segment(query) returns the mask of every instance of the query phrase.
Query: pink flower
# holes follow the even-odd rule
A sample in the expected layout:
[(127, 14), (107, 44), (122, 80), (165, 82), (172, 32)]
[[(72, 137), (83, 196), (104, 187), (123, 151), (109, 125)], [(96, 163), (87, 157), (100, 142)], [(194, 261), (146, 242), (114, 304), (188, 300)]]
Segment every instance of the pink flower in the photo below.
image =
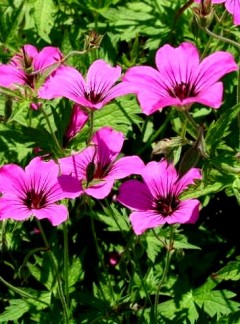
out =
[(132, 174), (139, 174), (144, 165), (141, 159), (136, 156), (123, 157), (117, 160), (116, 160), (122, 147), (124, 140), (123, 134), (114, 130), (109, 127), (104, 127), (97, 131), (93, 137), (91, 145), (79, 153), (73, 155), (59, 160), (61, 170), (63, 174), (71, 175), (79, 180), (84, 188), (86, 194), (98, 199), (104, 199), (110, 192), (116, 179), (121, 179)]
[[(212, 4), (226, 3), (225, 4), (226, 10), (233, 15), (234, 20), (234, 24), (236, 25), (240, 25), (240, 0), (211, 0)], [(195, 2), (200, 3), (200, 0), (195, 0)]]
[(121, 185), (119, 192), (118, 201), (125, 206), (133, 210), (130, 216), (130, 220), (134, 231), (138, 236), (148, 229), (157, 227), (166, 223), (170, 224), (179, 223), (194, 223), (198, 219), (199, 211), (199, 201), (195, 199), (192, 199), (181, 201), (178, 196), (191, 184), (193, 184), (195, 179), (200, 179), (201, 177), (199, 170), (195, 168), (188, 171), (183, 177), (179, 177), (173, 165), (169, 164), (164, 160), (159, 161), (161, 162), (151, 162), (146, 165), (141, 174), (144, 181), (132, 180), (127, 181)]
[[(9, 64), (4, 64), (0, 65), (0, 86), (5, 87), (9, 87), (15, 89), (17, 84), (22, 85), (27, 85), (31, 88), (34, 89), (36, 81), (38, 80), (39, 75), (43, 75), (43, 73), (55, 63), (60, 62), (62, 58), (62, 55), (58, 48), (50, 46), (44, 48), (39, 52), (34, 46), (26, 44), (22, 47), (21, 51), (12, 58)], [(36, 74), (33, 73), (36, 72)]]
[(79, 105), (75, 104), (73, 106), (72, 113), (71, 115), (69, 124), (65, 132), (63, 142), (64, 140), (64, 144), (66, 144), (83, 128), (89, 118), (87, 113), (84, 112)]
[(9, 164), (0, 168), (0, 191), (2, 195), (0, 199), (0, 220), (11, 218), (12, 219), (21, 221), (27, 219), (31, 216), (34, 216), (39, 219), (47, 218), (54, 226), (60, 224), (66, 220), (68, 215), (68, 209), (63, 205), (57, 204), (58, 201), (67, 198), (74, 198), (80, 194), (82, 190), (78, 181), (72, 177), (66, 176), (59, 176), (59, 166), (52, 160), (47, 162), (43, 161), (39, 157), (35, 157), (24, 170), (19, 166), (15, 164)]
[(121, 75), (121, 70), (120, 66), (112, 67), (103, 60), (99, 59), (92, 64), (89, 69), (85, 81), (81, 74), (74, 68), (65, 66), (60, 67), (48, 81), (39, 89), (39, 96), (44, 99), (51, 99), (59, 97), (65, 97), (85, 107), (92, 109), (100, 109), (110, 101), (119, 96), (129, 93), (129, 88), (122, 83), (114, 85)]
[(207, 57), (200, 62), (199, 54), (197, 48), (191, 43), (186, 42), (175, 48), (169, 45), (165, 45), (158, 50), (156, 54), (156, 60), (157, 70), (148, 66), (143, 66), (133, 67), (128, 70), (124, 77), (123, 82), (130, 87), (132, 92), (136, 93), (142, 109), (145, 114), (149, 115), (162, 108), (169, 106), (184, 106), (189, 108), (195, 102), (215, 108), (219, 108), (222, 102), (223, 86), (222, 82), (217, 82), (221, 77), (227, 73), (234, 71), (238, 69), (233, 57), (230, 53), (219, 51), (212, 54)]

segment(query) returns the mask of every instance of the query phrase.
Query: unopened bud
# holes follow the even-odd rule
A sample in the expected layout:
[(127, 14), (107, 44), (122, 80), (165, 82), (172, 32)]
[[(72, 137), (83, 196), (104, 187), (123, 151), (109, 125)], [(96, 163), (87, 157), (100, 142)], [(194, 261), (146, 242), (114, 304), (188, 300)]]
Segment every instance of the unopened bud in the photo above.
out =
[(213, 9), (211, 0), (201, 0), (200, 4), (196, 7), (192, 8), (194, 14), (198, 25), (199, 26), (202, 28), (208, 27), (210, 24), (212, 20), (213, 16)]

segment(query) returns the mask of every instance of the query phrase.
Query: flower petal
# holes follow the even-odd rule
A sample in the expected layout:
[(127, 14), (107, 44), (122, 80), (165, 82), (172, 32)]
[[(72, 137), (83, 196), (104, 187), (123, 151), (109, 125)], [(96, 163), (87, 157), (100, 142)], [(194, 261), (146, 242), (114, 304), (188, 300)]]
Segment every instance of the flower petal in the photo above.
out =
[(123, 133), (116, 131), (113, 129), (109, 127), (103, 127), (97, 131), (93, 137), (92, 142), (97, 145), (96, 146), (97, 154), (96, 159), (102, 168), (109, 165), (111, 162), (115, 160), (121, 150), (124, 141), (124, 137)]
[(108, 64), (103, 60), (99, 59), (99, 60), (94, 61), (92, 65), (89, 68), (86, 79), (86, 88), (88, 92), (92, 91), (96, 94), (107, 94), (108, 92), (115, 83), (119, 78), (121, 74), (121, 69), (119, 66), (115, 67), (113, 67)]
[(22, 202), (22, 201), (17, 198), (17, 196), (9, 198), (2, 197), (0, 200), (0, 220), (7, 219), (12, 219), (20, 221), (28, 219), (32, 214), (31, 210), (26, 207)]
[(177, 209), (174, 212), (171, 216), (166, 217), (166, 220), (168, 224), (183, 223), (194, 223), (197, 221), (199, 214), (199, 209), (200, 203), (198, 200), (194, 199), (188, 199), (190, 200), (185, 200), (180, 202)]
[(47, 218), (52, 224), (54, 226), (56, 226), (62, 223), (67, 220), (68, 214), (68, 209), (63, 205), (51, 204), (53, 205), (48, 205), (47, 207), (39, 209), (33, 209), (32, 212), (34, 216), (40, 220), (41, 219)]
[(130, 221), (132, 225), (134, 231), (136, 235), (140, 235), (144, 233), (147, 229), (155, 228), (166, 223), (166, 218), (162, 217), (154, 211), (137, 211), (130, 214)]
[(178, 47), (174, 48), (168, 44), (163, 46), (157, 51), (156, 56), (156, 64), (159, 71), (161, 75), (161, 79), (165, 81), (170, 89), (177, 84), (186, 83), (191, 83), (192, 78), (195, 72), (195, 71), (199, 64), (199, 54), (197, 48), (193, 44), (188, 42), (184, 42)]
[(226, 8), (229, 13), (233, 14), (234, 19), (234, 23), (235, 25), (239, 25), (240, 23), (240, 1), (238, 0), (226, 0), (225, 5)]
[(46, 46), (48, 47), (45, 47), (34, 57), (33, 62), (34, 71), (43, 70), (49, 67), (55, 63), (61, 61), (63, 56), (59, 49), (55, 47), (50, 46)]
[(238, 67), (234, 59), (232, 54), (225, 52), (219, 51), (210, 55), (203, 60), (200, 64), (196, 72), (194, 80), (195, 90), (197, 93), (208, 90), (208, 88), (218, 81), (222, 77), (226, 74), (237, 70)]
[(82, 75), (75, 69), (69, 66), (61, 66), (51, 75), (39, 90), (38, 94), (40, 98), (45, 99), (51, 99), (61, 97), (65, 97), (81, 105), (88, 107), (92, 107), (91, 102), (86, 99), (84, 95), (85, 91), (85, 81)]
[(80, 196), (83, 192), (83, 190), (80, 182), (78, 179), (68, 175), (63, 175), (58, 177), (58, 181), (61, 188), (63, 192), (62, 195), (65, 198), (75, 198)]
[(193, 184), (195, 180), (203, 178), (202, 177), (200, 170), (201, 169), (193, 168), (191, 169), (179, 179), (174, 187), (175, 187), (174, 191), (176, 196), (179, 196), (182, 192), (184, 190), (191, 184)]
[(113, 187), (114, 181), (113, 179), (100, 179), (98, 184), (90, 185), (85, 191), (86, 194), (91, 196), (97, 199), (103, 199), (107, 197), (111, 191), (112, 187)]
[(17, 84), (24, 85), (26, 82), (26, 77), (24, 72), (15, 67), (10, 65), (3, 64), (1, 65), (0, 66), (0, 86), (5, 87), (9, 87), (13, 89), (17, 87), (16, 86)]
[(108, 173), (107, 178), (120, 179), (121, 179), (128, 176), (132, 174), (140, 174), (144, 166), (145, 166), (142, 160), (137, 156), (131, 156), (127, 157), (124, 157), (116, 161), (112, 166), (109, 172)]
[(119, 189), (119, 193), (117, 197), (118, 202), (119, 202), (125, 206), (132, 210), (144, 211), (151, 210), (152, 208), (153, 202), (153, 198), (151, 193), (145, 183), (143, 183), (137, 180), (128, 180), (121, 185)]
[(158, 199), (160, 197), (167, 197), (168, 195), (173, 193), (173, 186), (176, 181), (177, 181), (178, 177), (177, 173), (175, 169), (172, 165), (167, 163), (167, 161), (163, 160), (162, 159), (159, 163), (154, 161), (151, 162), (146, 165), (142, 172), (142, 176), (151, 193), (153, 197)]

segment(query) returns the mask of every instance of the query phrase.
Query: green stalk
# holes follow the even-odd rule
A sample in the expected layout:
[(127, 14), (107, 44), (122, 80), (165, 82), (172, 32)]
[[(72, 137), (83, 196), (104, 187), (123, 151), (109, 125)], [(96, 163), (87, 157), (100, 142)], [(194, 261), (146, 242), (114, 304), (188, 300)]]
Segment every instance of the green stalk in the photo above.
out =
[(64, 324), (69, 324), (69, 320), (68, 309), (63, 291), (60, 277), (57, 266), (56, 264), (52, 253), (50, 249), (49, 251), (49, 244), (42, 226), (40, 221), (37, 218), (36, 220), (43, 239), (45, 245), (48, 250), (47, 251), (51, 264), (53, 272), (53, 277), (55, 274), (56, 278), (58, 287), (58, 292), (61, 302), (63, 310)]
[(91, 141), (93, 132), (94, 120), (94, 111), (92, 110), (90, 110), (89, 117), (89, 133), (87, 141), (87, 145), (89, 145)]
[(66, 303), (69, 310), (69, 287), (68, 278), (69, 260), (69, 254), (68, 237), (68, 231), (67, 224), (65, 221), (63, 224), (64, 246), (64, 287), (65, 289)]
[(0, 282), (2, 283), (11, 290), (25, 298), (27, 298), (35, 300), (38, 302), (39, 302), (49, 307), (50, 305), (44, 301), (26, 292), (19, 288), (14, 286), (8, 282), (0, 276)]
[(157, 289), (155, 297), (155, 308), (154, 312), (155, 316), (155, 323), (158, 324), (158, 309), (159, 297), (162, 286), (165, 280), (166, 279), (170, 264), (171, 258), (173, 254), (172, 252), (174, 251), (173, 245), (174, 241), (174, 228), (172, 225), (170, 228), (170, 233), (169, 242), (167, 247), (167, 251), (165, 265), (161, 279), (157, 288)]
[(41, 106), (40, 110), (43, 114), (44, 117), (46, 121), (50, 132), (56, 145), (56, 146), (61, 154), (62, 155), (63, 150), (53, 130), (47, 114), (43, 108)]
[(224, 42), (232, 45), (238, 49), (239, 51), (240, 49), (240, 44), (232, 40), (216, 34), (208, 29), (209, 28), (205, 27), (203, 29), (208, 35), (213, 37)]

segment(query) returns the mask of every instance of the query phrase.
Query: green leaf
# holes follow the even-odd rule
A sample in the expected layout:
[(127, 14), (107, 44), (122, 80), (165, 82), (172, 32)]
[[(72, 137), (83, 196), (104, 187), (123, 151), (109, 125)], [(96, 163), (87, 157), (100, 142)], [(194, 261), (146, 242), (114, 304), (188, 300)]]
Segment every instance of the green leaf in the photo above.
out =
[(49, 37), (50, 32), (54, 24), (54, 15), (56, 11), (53, 0), (37, 0), (34, 4), (34, 17), (37, 28), (39, 34), (46, 42), (51, 43), (51, 39)]
[(156, 237), (151, 236), (147, 236), (146, 239), (147, 247), (146, 245), (146, 250), (148, 258), (154, 263), (157, 256), (161, 250), (163, 246), (163, 242), (162, 244)]
[(29, 307), (28, 303), (21, 299), (12, 299), (9, 301), (10, 305), (6, 307), (4, 312), (1, 314), (0, 315), (0, 322), (6, 322), (18, 320), (24, 314), (29, 311)]
[(240, 261), (231, 261), (224, 267), (216, 273), (214, 274), (214, 278), (216, 278), (218, 280), (231, 280), (236, 281), (240, 279)]
[(238, 104), (233, 107), (229, 109), (226, 110), (217, 121), (213, 121), (210, 126), (206, 135), (205, 142), (206, 146), (207, 146), (209, 151), (210, 151), (217, 147), (221, 141), (221, 139), (228, 135), (228, 130), (231, 123), (237, 116), (240, 110), (240, 104)]

